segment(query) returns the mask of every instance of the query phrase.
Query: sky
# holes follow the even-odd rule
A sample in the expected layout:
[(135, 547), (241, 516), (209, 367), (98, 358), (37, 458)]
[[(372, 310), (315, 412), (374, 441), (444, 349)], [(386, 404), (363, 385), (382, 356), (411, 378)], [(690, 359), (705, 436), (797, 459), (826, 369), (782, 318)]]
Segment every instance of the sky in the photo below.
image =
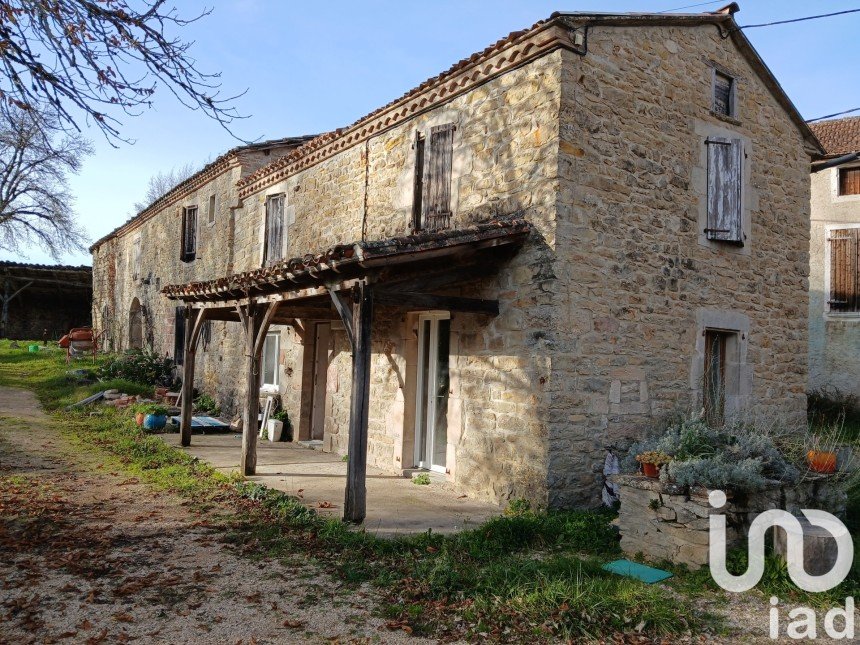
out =
[[(239, 137), (250, 140), (319, 133), (345, 126), (510, 33), (527, 27), (555, 11), (658, 12), (696, 4), (695, 0), (604, 1), (540, 0), (435, 0), (431, 2), (386, 1), (214, 0), (174, 0), (180, 12), (189, 17), (214, 4), (212, 14), (186, 28), (181, 37), (195, 42), (191, 51), (203, 72), (220, 72), (225, 94), (247, 91), (236, 103), (238, 110), (249, 117), (232, 126)], [(133, 213), (133, 203), (142, 199), (150, 175), (190, 162), (199, 165), (242, 143), (200, 113), (181, 106), (164, 87), (158, 88), (153, 107), (137, 117), (124, 117), (122, 134), (135, 142), (112, 147), (98, 130), (84, 130), (96, 150), (70, 182), (79, 223), (93, 242), (126, 221)], [(793, 24), (750, 29), (746, 34), (806, 119), (860, 107), (857, 61), (860, 57), (860, 13)], [(860, 1), (745, 0), (735, 18), (741, 26), (859, 8)], [(56, 262), (41, 249), (33, 248), (15, 256), (0, 250), (0, 259), (47, 263)], [(91, 264), (87, 251), (60, 257), (65, 264)], [(720, 0), (682, 10), (686, 12), (711, 11), (727, 3)]]

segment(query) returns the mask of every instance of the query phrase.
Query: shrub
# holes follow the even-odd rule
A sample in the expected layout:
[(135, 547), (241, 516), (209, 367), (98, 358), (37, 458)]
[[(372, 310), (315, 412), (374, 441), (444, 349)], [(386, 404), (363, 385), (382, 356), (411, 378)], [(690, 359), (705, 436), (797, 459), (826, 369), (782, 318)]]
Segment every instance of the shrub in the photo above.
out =
[(130, 350), (114, 358), (99, 369), (99, 376), (103, 379), (123, 379), (145, 385), (173, 386), (176, 381), (173, 375), (174, 363), (170, 357), (163, 357), (149, 350)]
[(738, 423), (716, 428), (709, 427), (702, 418), (695, 416), (670, 425), (662, 435), (633, 444), (623, 465), (625, 472), (638, 471), (636, 456), (646, 454), (661, 454), (672, 458), (668, 465), (661, 473), (661, 480), (684, 486), (700, 485), (709, 488), (727, 489), (740, 493), (754, 492), (764, 489), (768, 480), (777, 480), (791, 484), (799, 480), (800, 472), (787, 458), (778, 445), (779, 438), (764, 428)]
[(422, 474), (415, 475), (412, 479), (412, 483), (418, 485), (428, 485), (431, 483), (431, 479), (427, 473), (420, 473)]
[(221, 409), (212, 397), (204, 393), (198, 396), (194, 401), (194, 407), (196, 411), (218, 417), (221, 413)]

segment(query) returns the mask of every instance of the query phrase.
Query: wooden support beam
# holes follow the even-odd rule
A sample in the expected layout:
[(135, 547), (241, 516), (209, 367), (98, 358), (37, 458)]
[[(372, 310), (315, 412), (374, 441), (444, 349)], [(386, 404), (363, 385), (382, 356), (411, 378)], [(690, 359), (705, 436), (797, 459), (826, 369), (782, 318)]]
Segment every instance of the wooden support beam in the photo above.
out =
[(254, 356), (259, 358), (261, 356), (264, 342), (269, 328), (273, 318), (280, 306), (280, 302), (272, 302), (267, 307), (255, 339), (254, 350)]
[(263, 321), (263, 313), (258, 304), (250, 303), (242, 307), (241, 315), (245, 323), (245, 351), (246, 363), (245, 367), (246, 377), (245, 405), (243, 411), (243, 427), (241, 460), (240, 465), (241, 471), (244, 476), (254, 475), (256, 471), (257, 455), (257, 442), (260, 382), (259, 363), (259, 356), (255, 352), (257, 337)]
[(192, 425), (194, 376), (196, 357), (196, 350), (203, 325), (207, 317), (207, 311), (196, 309), (186, 306), (184, 311), (185, 319), (185, 326), (183, 376), (182, 388), (180, 396), (181, 405), (180, 426), (180, 442), (183, 447), (191, 446)]
[[(356, 338), (353, 321), (353, 314), (351, 305), (347, 299), (336, 290), (336, 286), (332, 285), (328, 292), (331, 298), (332, 302), (344, 325), (350, 344), (354, 351), (356, 343)], [(359, 284), (364, 286), (364, 283)]]
[(498, 300), (483, 299), (438, 295), (405, 291), (385, 290), (378, 290), (375, 295), (375, 303), (382, 305), (391, 305), (409, 309), (454, 311), (487, 314), (495, 316), (499, 314), (499, 305)]
[(354, 312), (350, 319), (354, 322), (353, 337), (351, 401), (348, 446), (347, 480), (343, 520), (360, 524), (366, 516), (366, 476), (371, 350), (371, 340), (374, 298), (373, 286), (366, 283), (361, 283), (355, 288), (356, 294)]

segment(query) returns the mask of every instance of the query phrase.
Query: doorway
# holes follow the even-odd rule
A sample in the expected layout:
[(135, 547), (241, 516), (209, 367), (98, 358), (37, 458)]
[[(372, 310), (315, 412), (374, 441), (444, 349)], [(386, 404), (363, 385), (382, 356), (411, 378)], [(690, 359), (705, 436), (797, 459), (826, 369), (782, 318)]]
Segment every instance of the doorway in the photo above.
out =
[(329, 341), (331, 327), (330, 323), (316, 323), (314, 330), (314, 348), (312, 388), (311, 399), (312, 403), (310, 433), (310, 439), (322, 441), (324, 437), (327, 379), (329, 363)]
[(450, 380), (450, 314), (446, 312), (420, 314), (418, 321), (418, 358), (415, 429), (415, 463), (417, 467), (444, 473), (447, 468), (447, 436), (448, 424), (447, 415)]

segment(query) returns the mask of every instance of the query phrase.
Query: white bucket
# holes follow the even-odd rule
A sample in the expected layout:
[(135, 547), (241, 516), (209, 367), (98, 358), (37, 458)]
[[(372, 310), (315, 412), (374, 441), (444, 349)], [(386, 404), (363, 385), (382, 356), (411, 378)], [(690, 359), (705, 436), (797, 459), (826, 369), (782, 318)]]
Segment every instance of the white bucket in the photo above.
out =
[(281, 436), (283, 428), (283, 422), (279, 420), (274, 419), (270, 419), (267, 423), (268, 439), (271, 442), (276, 442), (280, 441)]

